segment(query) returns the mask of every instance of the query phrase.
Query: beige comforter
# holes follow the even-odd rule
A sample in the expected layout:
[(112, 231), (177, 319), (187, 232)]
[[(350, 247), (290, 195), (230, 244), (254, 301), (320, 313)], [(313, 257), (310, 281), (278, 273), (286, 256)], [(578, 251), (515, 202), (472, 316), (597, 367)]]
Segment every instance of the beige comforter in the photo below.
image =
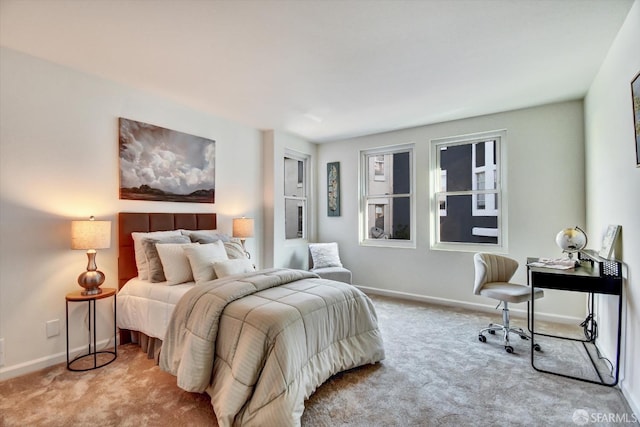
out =
[(234, 425), (299, 426), (305, 400), (321, 384), (337, 372), (384, 359), (384, 350), (374, 308), (367, 296), (351, 285), (318, 278), (315, 274), (300, 270), (272, 269), (212, 281), (198, 286), (186, 294), (177, 305), (167, 331), (160, 356), (160, 368), (177, 376), (178, 385), (184, 390), (198, 392), (206, 391), (210, 396), (219, 424), (224, 427)]

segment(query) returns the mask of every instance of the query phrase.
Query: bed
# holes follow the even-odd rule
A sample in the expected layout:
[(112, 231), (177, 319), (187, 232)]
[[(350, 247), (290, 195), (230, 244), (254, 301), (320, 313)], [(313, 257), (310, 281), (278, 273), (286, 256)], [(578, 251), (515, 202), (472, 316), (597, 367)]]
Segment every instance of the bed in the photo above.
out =
[(156, 355), (160, 368), (174, 375), (180, 388), (193, 392), (205, 392), (209, 394), (219, 426), (246, 425), (299, 426), (305, 400), (331, 376), (342, 371), (382, 360), (385, 354), (374, 307), (368, 297), (356, 288), (344, 283), (323, 279), (308, 271), (281, 269), (232, 271), (213, 280), (196, 280), (179, 284), (151, 283), (138, 277), (132, 232), (150, 232), (182, 229), (189, 230), (216, 230), (216, 214), (119, 213), (119, 262), (118, 324), (121, 329), (121, 342), (141, 341), (148, 352)]

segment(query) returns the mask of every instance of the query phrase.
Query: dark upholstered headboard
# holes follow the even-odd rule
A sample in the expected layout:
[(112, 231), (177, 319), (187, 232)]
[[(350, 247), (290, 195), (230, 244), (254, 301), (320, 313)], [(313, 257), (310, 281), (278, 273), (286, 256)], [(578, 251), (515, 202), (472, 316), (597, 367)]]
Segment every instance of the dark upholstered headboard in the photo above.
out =
[(122, 288), (127, 281), (132, 278), (137, 276), (137, 269), (135, 261), (134, 245), (131, 232), (139, 232), (162, 231), (181, 229), (196, 230), (213, 229), (217, 229), (217, 218), (215, 213), (118, 213), (118, 289)]

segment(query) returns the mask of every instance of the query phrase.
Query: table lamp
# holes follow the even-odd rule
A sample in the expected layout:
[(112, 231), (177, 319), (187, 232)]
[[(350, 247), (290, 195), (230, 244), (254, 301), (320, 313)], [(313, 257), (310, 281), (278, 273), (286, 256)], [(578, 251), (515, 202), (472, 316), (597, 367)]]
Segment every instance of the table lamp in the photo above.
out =
[(245, 253), (249, 259), (251, 258), (250, 253), (246, 250), (245, 246), (245, 242), (246, 238), (254, 236), (254, 219), (242, 217), (242, 218), (233, 218), (232, 236), (240, 239), (243, 249)]
[(78, 284), (85, 289), (81, 295), (96, 295), (103, 292), (99, 287), (104, 283), (105, 276), (102, 272), (97, 270), (97, 266), (95, 261), (96, 255), (96, 249), (105, 249), (110, 247), (111, 239), (111, 221), (96, 221), (92, 215), (89, 220), (80, 220), (72, 221), (71, 228), (71, 248), (87, 250), (88, 262), (86, 271), (79, 275), (78, 280)]

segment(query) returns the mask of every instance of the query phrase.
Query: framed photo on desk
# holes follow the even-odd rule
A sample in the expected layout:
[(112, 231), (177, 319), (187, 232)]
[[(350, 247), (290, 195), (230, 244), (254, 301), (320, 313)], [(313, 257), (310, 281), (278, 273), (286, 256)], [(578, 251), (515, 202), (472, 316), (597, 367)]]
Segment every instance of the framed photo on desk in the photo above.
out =
[(618, 234), (621, 227), (618, 225), (609, 225), (603, 239), (601, 248), (598, 254), (601, 258), (609, 259), (612, 254), (614, 245)]

